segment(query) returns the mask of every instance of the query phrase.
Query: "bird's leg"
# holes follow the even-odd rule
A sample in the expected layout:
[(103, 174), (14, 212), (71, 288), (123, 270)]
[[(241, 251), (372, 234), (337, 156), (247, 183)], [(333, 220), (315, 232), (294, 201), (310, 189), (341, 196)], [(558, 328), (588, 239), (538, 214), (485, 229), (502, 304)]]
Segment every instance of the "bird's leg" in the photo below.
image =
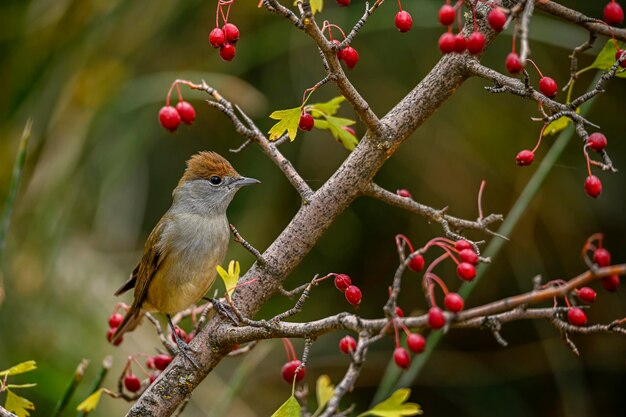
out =
[(194, 358), (192, 358), (190, 354), (191, 350), (188, 346), (186, 342), (181, 339), (177, 333), (174, 325), (169, 314), (166, 315), (167, 320), (173, 334), (180, 354), (192, 364), (196, 369), (200, 369), (200, 367)]
[(212, 303), (218, 313), (219, 314), (226, 317), (231, 320), (231, 321), (235, 326), (239, 326), (239, 322), (226, 305), (218, 300), (217, 298), (212, 298), (204, 297), (202, 298)]

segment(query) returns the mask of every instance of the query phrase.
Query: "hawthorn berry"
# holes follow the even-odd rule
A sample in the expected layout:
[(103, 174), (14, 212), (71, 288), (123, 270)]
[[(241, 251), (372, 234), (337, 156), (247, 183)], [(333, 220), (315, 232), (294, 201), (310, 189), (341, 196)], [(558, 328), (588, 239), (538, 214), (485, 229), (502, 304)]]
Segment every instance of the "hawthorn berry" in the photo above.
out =
[(171, 363), (172, 359), (172, 357), (166, 354), (160, 354), (155, 356), (154, 357), (154, 364), (156, 368), (157, 369), (161, 371), (162, 371), (167, 368), (167, 366)]
[(438, 17), (439, 21), (442, 25), (447, 26), (453, 24), (456, 16), (456, 11), (455, 13), (454, 7), (448, 4), (444, 4), (440, 9), (438, 13)]
[(586, 303), (592, 303), (595, 301), (596, 297), (596, 292), (592, 289), (589, 287), (582, 287), (578, 292), (578, 298), (582, 301)]
[(611, 255), (609, 251), (607, 249), (603, 248), (599, 248), (594, 252), (593, 259), (594, 263), (601, 267), (609, 266), (611, 262)]
[(117, 329), (117, 327), (113, 327), (115, 328), (109, 328), (109, 329), (106, 336), (108, 341), (111, 343), (113, 343), (114, 346), (119, 346), (122, 342), (123, 340), (123, 336), (119, 337), (115, 342), (112, 342), (113, 337)]
[(175, 108), (169, 105), (161, 108), (159, 112), (159, 120), (161, 125), (166, 129), (173, 132), (177, 129), (181, 122), (181, 118), (179, 114)]
[(447, 294), (444, 299), (444, 302), (446, 309), (454, 313), (457, 313), (463, 310), (464, 304), (464, 300), (460, 295), (456, 293), (451, 292)]
[(474, 265), (478, 264), (479, 260), (478, 255), (475, 253), (473, 249), (464, 249), (458, 253), (460, 258), (463, 262), (467, 262)]
[(349, 336), (345, 336), (340, 340), (339, 347), (342, 353), (346, 354), (350, 354), (356, 350), (356, 341), (353, 337)]
[(458, 264), (457, 269), (457, 275), (462, 279), (466, 281), (471, 281), (476, 277), (476, 273), (475, 266), (470, 263), (466, 262), (462, 262)]
[(403, 311), (400, 307), (396, 306), (395, 310), (396, 316), (400, 317), (404, 317), (405, 316)]
[(418, 254), (414, 255), (408, 263), (408, 267), (413, 271), (417, 272), (421, 271), (424, 267), (425, 263), (425, 261), (422, 255)]
[(556, 96), (558, 88), (557, 84), (553, 78), (545, 76), (540, 79), (539, 87), (542, 93), (547, 97), (552, 98)]
[(444, 54), (452, 53), (455, 49), (455, 37), (452, 33), (446, 32), (441, 35), (439, 39), (438, 44), (440, 51)]
[(467, 48), (470, 53), (474, 55), (479, 54), (483, 50), (485, 42), (485, 38), (483, 34), (475, 30), (469, 37), (467, 43)]
[(412, 198), (412, 196), (410, 192), (406, 189), (398, 189), (396, 192), (397, 195), (401, 197), (408, 198)]
[(196, 116), (196, 112), (193, 106), (189, 102), (181, 101), (176, 105), (176, 109), (180, 116), (181, 121), (186, 124), (190, 125), (195, 120)]
[(349, 276), (345, 274), (337, 274), (334, 279), (334, 283), (336, 288), (340, 291), (342, 292), (346, 291), (347, 288), (351, 286), (351, 280)]
[(116, 314), (113, 314), (109, 317), (108, 322), (110, 328), (117, 328), (122, 322), (124, 317), (120, 314), (118, 313), (114, 313)]
[(158, 374), (156, 373), (152, 373), (154, 374), (150, 374), (149, 379), (149, 385), (153, 383), (158, 377)]
[[(621, 57), (626, 51), (621, 49), (618, 49), (615, 55), (615, 59), (616, 61), (620, 59)], [(622, 61), (621, 60), (620, 65), (622, 68), (626, 68), (626, 59)]]
[(296, 373), (297, 368), (301, 365), (301, 361), (296, 359), (291, 361), (284, 364), (281, 370), (282, 377), (288, 384), (292, 384), (295, 376), (296, 382), (300, 382), (305, 376), (305, 367), (303, 367)]
[(583, 326), (587, 321), (587, 317), (585, 313), (582, 309), (575, 307), (568, 309), (567, 318), (568, 322), (572, 325), (577, 326)]
[(345, 297), (347, 301), (351, 304), (356, 306), (360, 304), (362, 298), (362, 294), (360, 289), (356, 286), (355, 285), (351, 285), (346, 289), (345, 293)]
[(608, 291), (610, 292), (614, 292), (618, 289), (620, 282), (620, 277), (616, 274), (610, 276), (602, 278), (601, 282), (603, 287)]
[(492, 29), (498, 32), (502, 31), (506, 22), (507, 18), (506, 14), (500, 9), (501, 8), (496, 7), (489, 12), (488, 17), (488, 22)]
[(148, 356), (147, 360), (146, 358), (146, 363), (145, 363), (147, 368), (150, 369), (156, 369), (155, 364), (154, 357), (150, 356)]
[(341, 7), (345, 7), (349, 6), (350, 2), (350, 0), (337, 0), (338, 5)]
[(530, 150), (521, 150), (516, 156), (516, 163), (520, 166), (527, 166), (531, 164), (533, 164), (532, 163), (534, 159), (534, 153)]
[(397, 28), (400, 32), (407, 32), (411, 29), (412, 25), (412, 18), (409, 12), (403, 10), (398, 12), (395, 17), (395, 24)]
[(586, 192), (590, 197), (597, 198), (601, 194), (602, 190), (602, 184), (599, 178), (594, 175), (591, 175), (586, 178), (584, 186)]
[(607, 141), (606, 136), (599, 132), (595, 132), (588, 136), (587, 145), (593, 150), (597, 152), (601, 152), (607, 145)]
[(402, 369), (407, 369), (410, 365), (411, 362), (409, 354), (405, 348), (401, 347), (397, 347), (394, 351), (393, 357), (394, 357), (395, 364)]
[(140, 390), (141, 386), (141, 382), (139, 378), (135, 375), (131, 373), (128, 373), (124, 378), (124, 385), (127, 390), (131, 392), (137, 392)]
[(426, 342), (425, 338), (421, 334), (411, 333), (407, 338), (407, 345), (411, 351), (415, 353), (419, 353), (423, 352), (425, 348)]
[(613, 0), (607, 4), (604, 9), (603, 14), (604, 20), (607, 24), (615, 26), (621, 25), (624, 19), (624, 15), (623, 10), (619, 4)]
[(239, 39), (240, 34), (239, 30), (237, 26), (231, 23), (226, 23), (222, 28), (223, 31), (227, 42), (231, 44), (235, 44)]
[(455, 243), (455, 248), (459, 251), (461, 251), (465, 249), (472, 249), (472, 247), (470, 243), (468, 241), (464, 240), (457, 240)]
[(359, 57), (357, 51), (353, 48), (350, 46), (348, 46), (343, 50), (341, 55), (343, 60), (348, 68), (348, 69), (352, 69), (357, 65)]
[(212, 29), (209, 35), (209, 41), (212, 46), (212, 47), (217, 48), (221, 47), (225, 42), (226, 40), (226, 36), (221, 28), (215, 27), (217, 28)]
[(220, 49), (220, 56), (223, 60), (227, 61), (231, 61), (235, 56), (236, 54), (236, 50), (234, 46), (230, 44), (224, 44)]
[(458, 33), (454, 38), (455, 42), (454, 47), (454, 51), (458, 53), (461, 53), (465, 51), (467, 47), (467, 42), (465, 38), (462, 33)]
[(431, 328), (435, 329), (439, 329), (445, 326), (446, 320), (443, 312), (440, 308), (436, 307), (431, 307), (428, 312), (428, 323)]
[(310, 131), (313, 129), (314, 125), (314, 119), (310, 113), (303, 112), (301, 115), (298, 127), (302, 130), (306, 131)]
[(520, 73), (523, 69), (518, 53), (512, 52), (507, 55), (505, 62), (505, 66), (508, 72), (512, 74), (516, 74)]

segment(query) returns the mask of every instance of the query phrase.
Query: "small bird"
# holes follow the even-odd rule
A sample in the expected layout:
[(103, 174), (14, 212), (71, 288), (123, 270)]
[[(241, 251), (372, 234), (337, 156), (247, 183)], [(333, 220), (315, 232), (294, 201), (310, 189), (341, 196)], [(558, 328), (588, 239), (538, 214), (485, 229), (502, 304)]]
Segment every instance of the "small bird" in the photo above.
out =
[(177, 335), (171, 320), (171, 315), (183, 310), (200, 300), (213, 284), (216, 274), (216, 266), (222, 262), (227, 251), (230, 234), (226, 211), (236, 192), (243, 186), (260, 183), (257, 179), (242, 177), (225, 158), (213, 152), (200, 152), (187, 161), (187, 168), (173, 192), (173, 203), (151, 232), (145, 244), (142, 258), (131, 274), (129, 279), (114, 294), (120, 295), (134, 288), (134, 300), (128, 312), (112, 337), (111, 342), (115, 343), (124, 333), (137, 327), (145, 312), (160, 312), (166, 315), (180, 351), (195, 364), (186, 352), (187, 346)]

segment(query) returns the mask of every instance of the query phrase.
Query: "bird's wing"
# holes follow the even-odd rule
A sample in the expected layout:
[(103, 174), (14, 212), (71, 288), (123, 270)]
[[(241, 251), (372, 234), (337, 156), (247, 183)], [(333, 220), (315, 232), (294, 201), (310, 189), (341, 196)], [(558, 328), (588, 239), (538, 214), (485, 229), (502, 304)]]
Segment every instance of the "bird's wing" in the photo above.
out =
[(141, 263), (138, 263), (137, 265), (131, 273), (129, 278), (113, 295), (118, 296), (122, 294), (135, 287), (137, 279), (138, 270)]

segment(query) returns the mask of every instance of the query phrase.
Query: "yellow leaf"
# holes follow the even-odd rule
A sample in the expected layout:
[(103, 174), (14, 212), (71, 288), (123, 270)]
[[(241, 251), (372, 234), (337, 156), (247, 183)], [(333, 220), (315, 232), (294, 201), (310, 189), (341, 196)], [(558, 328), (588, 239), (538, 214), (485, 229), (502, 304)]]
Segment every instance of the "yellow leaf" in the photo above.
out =
[(21, 363), (1, 372), (0, 370), (0, 376), (8, 376), (15, 375), (31, 371), (37, 368), (35, 360), (30, 360)]
[(11, 391), (7, 389), (7, 395), (5, 404), (4, 408), (9, 411), (14, 413), (19, 417), (28, 417), (30, 414), (28, 410), (34, 410), (35, 406), (32, 402), (27, 399), (22, 397), (15, 394)]
[(334, 394), (334, 385), (331, 384), (331, 381), (328, 375), (321, 375), (316, 382), (316, 396), (317, 398), (318, 410), (322, 409), (330, 400)]
[(567, 117), (563, 116), (550, 123), (546, 128), (544, 132), (544, 135), (552, 135), (557, 133), (563, 130), (567, 127), (571, 120)]
[[(310, 4), (311, 8), (313, 14), (315, 14), (322, 11), (323, 7), (323, 1), (325, 0), (310, 0)], [(296, 1), (298, 0), (294, 1), (293, 5), (296, 6), (298, 1)]]
[(95, 410), (99, 403), (103, 389), (104, 388), (100, 388), (100, 389), (93, 393), (77, 406), (77, 411), (83, 412), (85, 413), (89, 413)]
[(335, 114), (339, 110), (341, 103), (345, 101), (345, 96), (338, 96), (326, 102), (322, 103), (316, 103), (308, 105), (307, 108), (310, 108), (312, 112), (314, 117), (318, 117), (320, 116), (315, 114), (316, 111), (322, 113), (322, 115), (326, 115), (331, 116)]
[(269, 140), (275, 140), (280, 138), (286, 130), (291, 141), (295, 139), (302, 111), (300, 106), (295, 108), (275, 111), (268, 117), (278, 121), (269, 131)]
[(301, 417), (301, 409), (297, 401), (293, 395), (291, 395), (288, 400), (283, 403), (280, 408), (273, 413), (271, 417)]
[(228, 271), (219, 265), (215, 268), (223, 281), (226, 291), (226, 296), (230, 297), (229, 293), (235, 288), (239, 280), (240, 268), (239, 262), (234, 260), (229, 262)]
[(369, 415), (381, 417), (395, 417), (412, 416), (422, 414), (422, 411), (419, 405), (415, 403), (405, 403), (410, 394), (410, 389), (406, 388), (396, 390), (389, 398), (378, 404), (373, 408), (359, 415), (358, 417), (369, 416)]

